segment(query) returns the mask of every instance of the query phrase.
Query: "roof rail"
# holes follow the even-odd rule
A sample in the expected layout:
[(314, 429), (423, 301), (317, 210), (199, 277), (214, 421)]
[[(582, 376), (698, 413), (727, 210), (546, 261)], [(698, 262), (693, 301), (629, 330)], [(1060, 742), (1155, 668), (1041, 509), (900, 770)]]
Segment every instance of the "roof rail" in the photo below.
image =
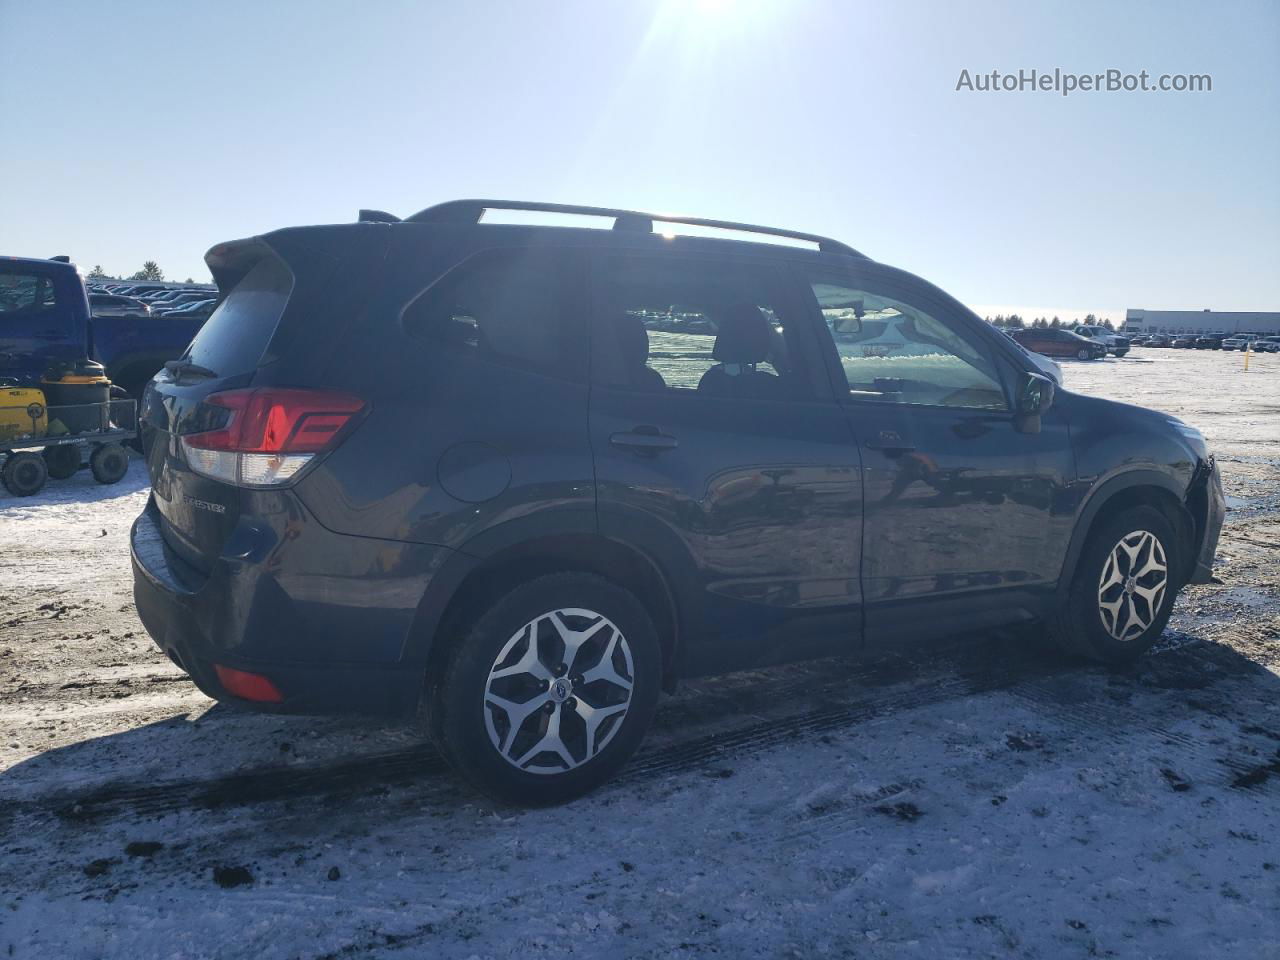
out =
[(838, 240), (814, 234), (750, 224), (677, 215), (632, 211), (623, 209), (528, 201), (513, 201), (482, 199), (466, 199), (446, 202), (425, 209), (407, 218), (405, 222), (471, 224), (480, 222), (486, 210), (518, 210), (614, 218), (613, 230), (652, 233), (654, 221), (784, 237), (816, 244), (822, 252), (836, 253), (867, 259), (865, 255)]

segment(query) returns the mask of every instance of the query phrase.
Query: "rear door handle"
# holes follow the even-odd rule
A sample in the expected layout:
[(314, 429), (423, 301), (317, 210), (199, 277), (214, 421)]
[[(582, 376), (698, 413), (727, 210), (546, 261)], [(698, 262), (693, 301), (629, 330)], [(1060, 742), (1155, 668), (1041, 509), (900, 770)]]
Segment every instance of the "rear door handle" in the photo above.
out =
[(612, 445), (632, 450), (637, 453), (652, 455), (678, 447), (678, 441), (676, 437), (661, 433), (656, 427), (640, 426), (631, 431), (614, 433), (609, 437)]

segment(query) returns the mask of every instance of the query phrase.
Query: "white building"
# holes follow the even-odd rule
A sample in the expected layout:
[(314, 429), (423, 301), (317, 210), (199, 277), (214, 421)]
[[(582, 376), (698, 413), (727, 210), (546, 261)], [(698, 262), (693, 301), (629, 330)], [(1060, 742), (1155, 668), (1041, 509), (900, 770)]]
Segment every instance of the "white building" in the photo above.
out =
[(1122, 331), (1128, 333), (1252, 333), (1267, 335), (1280, 334), (1280, 312), (1219, 312), (1206, 309), (1201, 311), (1168, 311), (1139, 309), (1127, 309)]

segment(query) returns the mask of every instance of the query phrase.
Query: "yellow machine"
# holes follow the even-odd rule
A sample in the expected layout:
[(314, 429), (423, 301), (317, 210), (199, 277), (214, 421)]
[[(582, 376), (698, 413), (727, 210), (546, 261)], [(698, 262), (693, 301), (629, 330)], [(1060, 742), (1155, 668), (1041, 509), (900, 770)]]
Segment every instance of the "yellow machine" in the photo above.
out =
[(0, 387), (0, 444), (31, 438), (43, 437), (48, 430), (46, 398), (42, 390), (29, 387)]

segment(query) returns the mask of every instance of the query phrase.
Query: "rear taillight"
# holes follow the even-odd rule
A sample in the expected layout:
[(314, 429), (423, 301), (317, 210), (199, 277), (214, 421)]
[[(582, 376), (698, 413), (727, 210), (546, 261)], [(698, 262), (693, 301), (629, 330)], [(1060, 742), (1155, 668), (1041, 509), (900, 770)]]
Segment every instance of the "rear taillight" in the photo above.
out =
[(317, 455), (337, 446), (366, 405), (358, 396), (328, 391), (278, 388), (260, 388), (219, 392), (205, 398), (204, 404), (228, 411), (226, 420), (218, 429), (182, 436), (182, 443), (188, 464), (196, 473), (218, 480), (246, 487), (272, 487), (289, 483)]

